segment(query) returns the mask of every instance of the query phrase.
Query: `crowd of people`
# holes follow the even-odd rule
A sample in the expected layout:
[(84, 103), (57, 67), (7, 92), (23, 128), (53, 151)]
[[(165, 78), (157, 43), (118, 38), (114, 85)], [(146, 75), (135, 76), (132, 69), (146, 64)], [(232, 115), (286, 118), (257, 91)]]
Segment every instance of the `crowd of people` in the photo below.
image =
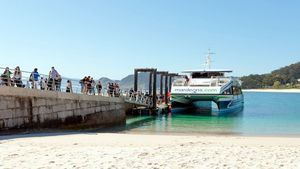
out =
[(119, 97), (120, 95), (120, 89), (119, 84), (115, 83), (108, 83), (107, 88), (107, 92), (108, 96), (113, 97)]
[[(43, 75), (38, 72), (38, 68), (34, 68), (33, 72), (22, 72), (19, 66), (18, 66), (13, 70), (6, 67), (0, 77), (0, 85), (15, 87), (26, 88), (45, 90), (56, 91), (62, 91), (62, 77), (54, 67), (51, 68), (48, 75)], [(105, 95), (105, 92), (102, 91), (103, 87), (101, 81), (99, 80), (96, 82), (93, 77), (87, 76), (82, 79), (79, 82), (81, 89), (81, 93), (91, 95)], [(121, 90), (119, 84), (114, 82), (108, 82), (106, 88), (107, 95), (111, 97), (119, 97), (121, 94)], [(65, 92), (73, 93), (72, 80), (67, 80), (65, 84)], [(23, 77), (23, 73), (30, 73), (29, 78)]]
[(22, 72), (19, 66), (17, 66), (12, 73), (8, 66), (5, 69), (0, 78), (1, 85), (16, 87), (29, 88), (36, 89), (57, 91), (61, 91), (61, 83), (62, 79), (60, 75), (54, 67), (52, 67), (49, 73), (48, 77), (44, 76), (43, 76), (39, 73), (37, 68), (34, 68), (34, 69), (30, 74), (28, 81), (27, 80), (25, 85), (23, 82)]
[[(126, 94), (130, 99), (131, 100), (138, 102), (144, 103), (147, 104), (151, 103), (152, 105), (152, 101), (153, 95), (152, 95), (147, 92), (146, 93), (139, 91), (134, 91), (132, 87)], [(165, 102), (165, 96), (164, 94), (160, 95), (162, 94), (157, 94), (156, 96), (156, 100), (157, 104), (161, 104)], [(167, 95), (167, 99), (170, 100), (170, 92), (168, 92)]]
[[(84, 78), (79, 81), (81, 88), (81, 93), (92, 95), (105, 95), (102, 91), (103, 87), (101, 81), (102, 80), (99, 80), (96, 82), (93, 77), (89, 76), (85, 76)], [(108, 82), (106, 87), (107, 93), (107, 95), (111, 97), (119, 97), (120, 95), (120, 91), (121, 91), (118, 83), (116, 83)]]
[(102, 85), (100, 79), (96, 84), (96, 81), (90, 76), (85, 76), (84, 78), (79, 81), (79, 82), (81, 86), (81, 93), (95, 95), (96, 93), (95, 87), (97, 89), (97, 93), (98, 95), (102, 95)]

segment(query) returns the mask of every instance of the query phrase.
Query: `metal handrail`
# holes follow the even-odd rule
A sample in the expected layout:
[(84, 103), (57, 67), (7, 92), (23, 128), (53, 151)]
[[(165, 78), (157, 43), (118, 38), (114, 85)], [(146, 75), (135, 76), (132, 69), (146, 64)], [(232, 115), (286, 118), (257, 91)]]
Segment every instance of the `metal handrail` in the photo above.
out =
[[(68, 80), (71, 81), (72, 87), (72, 93), (83, 94), (95, 95), (99, 95), (107, 97), (122, 97), (125, 101), (136, 104), (151, 107), (153, 104), (152, 100), (152, 96), (148, 96), (140, 92), (135, 92), (131, 93), (127, 91), (124, 91), (119, 88), (115, 88), (113, 89), (109, 88), (105, 85), (106, 86), (102, 86), (102, 89), (100, 93), (97, 91), (96, 86), (93, 86), (89, 89), (87, 89), (87, 84), (81, 85), (80, 80), (63, 77), (61, 76), (60, 80), (52, 80), (52, 83), (48, 81), (51, 79), (45, 77), (49, 77), (48, 75), (42, 74), (38, 74), (44, 79), (40, 78), (39, 78), (38, 82), (38, 86), (33, 87), (35, 86), (34, 82), (30, 79), (30, 74), (33, 72), (25, 71), (21, 71), (22, 75), (21, 79), (16, 79), (10, 75), (9, 76), (9, 77), (0, 76), (0, 86), (4, 86), (19, 87), (31, 89), (45, 90), (49, 90), (62, 92), (66, 92), (67, 82)], [(1, 67), (0, 66), (0, 70), (5, 70), (5, 68)], [(41, 87), (41, 83), (46, 86)], [(9, 69), (10, 71), (14, 71), (13, 69)], [(42, 88), (45, 87), (45, 89)]]
[[(10, 77), (15, 73), (13, 73), (15, 69), (9, 69), (9, 70), (12, 74), (11, 73), (9, 77), (6, 77), (2, 76), (6, 68), (0, 67), (0, 70), (2, 70), (0, 78), (0, 86), (3, 85), (14, 87), (20, 87), (25, 88), (32, 89), (33, 87), (32, 81), (30, 81), (30, 74), (33, 72), (25, 71), (19, 71), (23, 74), (22, 75), (21, 79), (15, 79), (14, 77)], [(85, 83), (82, 87), (79, 79), (65, 78), (67, 77), (61, 76), (61, 82), (54, 80), (52, 84), (51, 83), (52, 88), (55, 86), (55, 91), (66, 92), (67, 82), (68, 80), (71, 81), (73, 94), (74, 93), (80, 94), (84, 94), (83, 90), (86, 86), (85, 87)], [(113, 95), (109, 95), (107, 87), (102, 87), (102, 89), (100, 93), (99, 94), (97, 90), (95, 85), (91, 89), (92, 91), (87, 92), (87, 94), (94, 95), (108, 96), (112, 97), (116, 97), (120, 96), (122, 92), (118, 91), (117, 95), (115, 91)], [(46, 79), (48, 80), (46, 83), (47, 88), (49, 87), (49, 75), (39, 73), (40, 77), (38, 82), (41, 83), (41, 78), (42, 76), (44, 80)], [(40, 84), (39, 84), (37, 88), (37, 89), (41, 90)]]
[(126, 92), (123, 96), (125, 101), (132, 103), (143, 105), (145, 105), (151, 107), (153, 104), (152, 100), (152, 96), (148, 96), (137, 92), (129, 93), (131, 92)]

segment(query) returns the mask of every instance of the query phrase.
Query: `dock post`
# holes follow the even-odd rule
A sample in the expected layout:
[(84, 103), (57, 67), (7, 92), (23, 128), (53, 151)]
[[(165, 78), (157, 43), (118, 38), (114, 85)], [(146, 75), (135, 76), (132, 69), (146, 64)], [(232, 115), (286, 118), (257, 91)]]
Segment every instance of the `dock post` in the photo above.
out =
[(165, 100), (165, 104), (168, 104), (168, 74), (166, 74), (165, 77), (165, 98), (164, 96)]
[(164, 75), (162, 74), (160, 74), (160, 96), (163, 96), (163, 79)]
[(136, 68), (134, 71), (134, 91), (137, 92), (138, 88), (138, 71)]
[(149, 79), (149, 95), (151, 95), (152, 91), (152, 84), (153, 72), (150, 72)]
[(172, 82), (173, 78), (179, 76), (178, 73), (170, 73), (168, 74), (169, 78), (169, 92), (171, 92), (172, 84)]
[(152, 93), (153, 99), (152, 97), (153, 101), (151, 102), (153, 102), (152, 109), (156, 109), (157, 107), (157, 88), (156, 84), (157, 80), (157, 69), (154, 69), (153, 72), (153, 95)]
[(169, 92), (171, 92), (172, 82), (173, 76), (169, 76)]

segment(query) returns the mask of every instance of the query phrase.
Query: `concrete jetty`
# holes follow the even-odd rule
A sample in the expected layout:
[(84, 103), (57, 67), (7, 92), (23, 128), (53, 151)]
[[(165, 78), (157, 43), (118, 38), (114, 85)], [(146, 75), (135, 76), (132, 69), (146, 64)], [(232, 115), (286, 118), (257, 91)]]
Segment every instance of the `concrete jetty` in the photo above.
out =
[(46, 91), (0, 86), (0, 130), (17, 129), (21, 128), (25, 129), (32, 128), (60, 128), (58, 127), (69, 128), (96, 127), (118, 125), (126, 123), (126, 112), (127, 105), (122, 98), (117, 98), (98, 96), (92, 96), (88, 95), (67, 93), (52, 91)]

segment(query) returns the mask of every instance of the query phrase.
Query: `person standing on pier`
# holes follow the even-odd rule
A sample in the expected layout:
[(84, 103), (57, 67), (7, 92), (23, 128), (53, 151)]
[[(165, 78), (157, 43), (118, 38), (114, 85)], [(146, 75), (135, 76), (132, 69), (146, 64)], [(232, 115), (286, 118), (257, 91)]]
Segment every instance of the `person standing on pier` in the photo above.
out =
[(115, 83), (114, 88), (114, 95), (115, 97), (119, 97), (120, 95), (120, 88), (118, 83)]
[(85, 94), (91, 94), (91, 78), (92, 77), (88, 76), (85, 81)]
[(22, 78), (22, 73), (19, 66), (18, 65), (15, 69), (13, 77), (13, 81), (16, 86), (19, 87), (23, 87)]
[(72, 83), (71, 80), (69, 80), (67, 81), (66, 92), (69, 93), (73, 93), (72, 87)]
[(107, 85), (107, 93), (109, 97), (112, 97), (112, 91), (113, 93), (112, 84), (109, 82)]
[(57, 85), (58, 81), (58, 80), (60, 76), (56, 69), (53, 67), (52, 67), (50, 72), (49, 73), (49, 82), (47, 82), (51, 84), (51, 90), (56, 90)]
[(42, 90), (46, 90), (47, 88), (47, 78), (43, 77), (41, 77), (40, 84), (40, 89)]
[(56, 91), (61, 91), (61, 85), (62, 79), (60, 75), (58, 73), (58, 75), (55, 79), (55, 83), (56, 87), (55, 85)]
[(98, 94), (99, 95), (101, 95), (102, 85), (100, 80), (99, 80), (96, 86)]
[(87, 77), (85, 76), (84, 78), (79, 81), (79, 82), (81, 86), (81, 93), (84, 93), (85, 87), (85, 81)]
[(114, 92), (114, 83), (110, 83), (109, 88), (110, 97), (113, 97), (114, 95), (113, 96)]
[(133, 88), (131, 88), (129, 92), (129, 97), (131, 98), (133, 96), (134, 92)]
[(95, 91), (96, 83), (94, 79), (92, 77), (90, 81), (91, 81), (91, 94), (94, 95), (95, 95)]
[(2, 75), (1, 74), (1, 79), (4, 83), (4, 85), (9, 86), (11, 86), (11, 76), (12, 72), (10, 72), (9, 67), (6, 67), (6, 68)]
[(39, 75), (38, 70), (36, 67), (32, 73), (31, 73), (30, 77), (32, 81), (32, 87), (33, 89), (37, 89), (39, 84), (39, 80), (40, 74)]

